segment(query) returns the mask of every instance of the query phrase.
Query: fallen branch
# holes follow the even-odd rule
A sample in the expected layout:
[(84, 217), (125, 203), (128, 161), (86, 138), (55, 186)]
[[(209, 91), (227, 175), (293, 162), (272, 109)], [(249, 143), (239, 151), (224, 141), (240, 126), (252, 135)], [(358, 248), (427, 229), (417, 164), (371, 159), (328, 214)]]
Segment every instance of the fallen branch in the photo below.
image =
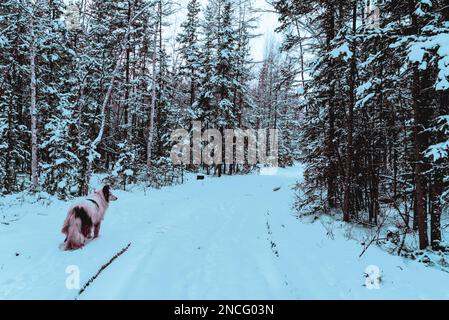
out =
[(91, 283), (98, 277), (101, 272), (109, 266), (112, 262), (126, 251), (127, 251), (131, 244), (130, 242), (129, 244), (120, 251), (114, 255), (111, 259), (98, 270), (96, 274), (89, 279), (80, 290), (78, 293), (78, 296), (82, 294)]
[(371, 240), (365, 247), (359, 256), (360, 259), (363, 255), (372, 244), (373, 243), (376, 241), (376, 242), (380, 240), (379, 236), (380, 234), (381, 228), (383, 227), (384, 223), (386, 220), (386, 218), (384, 218), (384, 219), (379, 225), (376, 231), (374, 236)]
[(401, 256), (401, 253), (403, 248), (405, 244), (406, 237), (408, 233), (409, 229), (410, 228), (406, 227), (400, 246), (399, 246), (397, 255), (400, 256)]

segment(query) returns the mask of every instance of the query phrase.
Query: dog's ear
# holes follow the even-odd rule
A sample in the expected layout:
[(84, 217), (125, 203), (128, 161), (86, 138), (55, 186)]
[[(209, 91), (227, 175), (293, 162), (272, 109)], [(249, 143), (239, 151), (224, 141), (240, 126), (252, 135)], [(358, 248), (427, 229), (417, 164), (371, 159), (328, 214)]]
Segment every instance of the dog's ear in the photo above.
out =
[(104, 196), (106, 201), (109, 202), (110, 188), (110, 186), (109, 185), (105, 185), (102, 190)]

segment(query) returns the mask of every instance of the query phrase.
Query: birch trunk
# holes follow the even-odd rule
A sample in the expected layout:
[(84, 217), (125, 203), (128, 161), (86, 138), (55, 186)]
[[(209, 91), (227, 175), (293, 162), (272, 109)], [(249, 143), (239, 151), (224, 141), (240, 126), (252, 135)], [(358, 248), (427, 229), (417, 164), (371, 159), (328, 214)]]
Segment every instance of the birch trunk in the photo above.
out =
[(356, 74), (357, 70), (356, 61), (356, 47), (355, 38), (357, 23), (357, 1), (353, 1), (353, 11), (352, 32), (354, 37), (351, 45), (353, 54), (351, 60), (349, 86), (349, 94), (350, 98), (347, 122), (347, 150), (345, 175), (343, 219), (346, 223), (350, 221), (352, 212), (351, 195), (352, 188), (351, 187), (352, 183), (353, 151), (353, 123), (355, 98)]
[[(156, 94), (156, 66), (157, 60), (156, 62), (157, 56), (157, 38), (159, 21), (157, 21), (155, 25), (154, 35), (153, 54), (152, 80), (153, 83), (152, 92), (151, 104), (150, 119), (147, 147), (147, 177), (150, 177), (151, 171), (151, 164), (152, 148), (154, 137), (154, 118), (155, 114)], [(160, 10), (160, 3), (159, 5), (159, 12)]]
[[(326, 149), (325, 154), (328, 162), (326, 170), (327, 190), (327, 199), (328, 207), (331, 209), (336, 207), (337, 179), (337, 165), (335, 162), (335, 147), (334, 143), (335, 129), (335, 107), (333, 99), (335, 92), (335, 85), (333, 84), (334, 74), (330, 72), (328, 72), (326, 81), (330, 84), (328, 95), (328, 111), (329, 109), (328, 125), (326, 141)], [(326, 50), (330, 49), (332, 40), (335, 38), (335, 21), (336, 17), (335, 8), (333, 2), (327, 2), (326, 11)], [(330, 61), (330, 67), (333, 68), (333, 63)]]
[(30, 35), (31, 39), (30, 50), (30, 61), (31, 83), (31, 104), (30, 108), (31, 122), (31, 169), (32, 191), (36, 192), (38, 188), (38, 172), (37, 149), (37, 123), (36, 100), (36, 72), (35, 67), (36, 49), (34, 28), (34, 24), (33, 13), (30, 19)]
[[(106, 109), (110, 99), (114, 85), (115, 79), (119, 70), (121, 58), (123, 54), (123, 50), (118, 58), (113, 72), (108, 90), (102, 104), (101, 113), (101, 123), (99, 132), (96, 138), (91, 144), (88, 157), (88, 167), (85, 187), (88, 188), (90, 184), (90, 179), (92, 172), (93, 164), (95, 157), (96, 150), (98, 145), (101, 141), (104, 131), (106, 119)], [(89, 192), (86, 190), (82, 193), (86, 194)]]

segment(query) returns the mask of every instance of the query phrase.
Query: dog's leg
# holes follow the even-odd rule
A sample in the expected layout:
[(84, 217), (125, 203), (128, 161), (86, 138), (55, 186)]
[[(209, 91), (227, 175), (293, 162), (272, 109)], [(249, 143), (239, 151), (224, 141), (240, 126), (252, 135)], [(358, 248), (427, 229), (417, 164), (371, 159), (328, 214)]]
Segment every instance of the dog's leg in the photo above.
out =
[(65, 250), (74, 250), (80, 248), (84, 245), (85, 241), (85, 238), (82, 232), (81, 218), (75, 218), (73, 215), (70, 220), (67, 237), (65, 244)]
[(94, 238), (97, 238), (99, 234), (101, 223), (100, 221), (99, 223), (95, 224), (94, 227)]
[(89, 239), (93, 238), (92, 237), (92, 230), (91, 225), (87, 224), (83, 226), (83, 232), (82, 232), (85, 237)]
[(90, 239), (92, 238), (92, 225), (89, 225), (88, 228), (88, 233), (87, 238)]

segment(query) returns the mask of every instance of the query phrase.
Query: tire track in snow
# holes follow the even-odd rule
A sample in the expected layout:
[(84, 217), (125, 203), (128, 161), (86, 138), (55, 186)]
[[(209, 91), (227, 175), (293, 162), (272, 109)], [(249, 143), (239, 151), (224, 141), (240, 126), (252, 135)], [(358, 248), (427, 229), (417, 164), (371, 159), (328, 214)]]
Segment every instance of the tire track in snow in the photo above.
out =
[[(283, 278), (283, 283), (291, 295), (295, 297), (295, 299), (299, 299), (300, 296), (298, 288), (290, 282), (288, 274), (282, 268), (283, 263), (282, 262), (284, 259), (282, 254), (280, 254), (280, 247), (277, 241), (276, 242), (276, 237), (273, 230), (275, 230), (274, 225), (278, 225), (282, 228), (278, 229), (282, 232), (286, 232), (285, 225), (279, 221), (277, 221), (273, 218), (271, 219), (272, 215), (270, 214), (270, 210), (266, 210), (266, 219), (267, 241), (269, 242), (270, 248), (275, 258), (275, 263), (278, 269), (280, 274), (282, 274)], [(282, 188), (276, 188), (272, 191), (278, 191)]]

